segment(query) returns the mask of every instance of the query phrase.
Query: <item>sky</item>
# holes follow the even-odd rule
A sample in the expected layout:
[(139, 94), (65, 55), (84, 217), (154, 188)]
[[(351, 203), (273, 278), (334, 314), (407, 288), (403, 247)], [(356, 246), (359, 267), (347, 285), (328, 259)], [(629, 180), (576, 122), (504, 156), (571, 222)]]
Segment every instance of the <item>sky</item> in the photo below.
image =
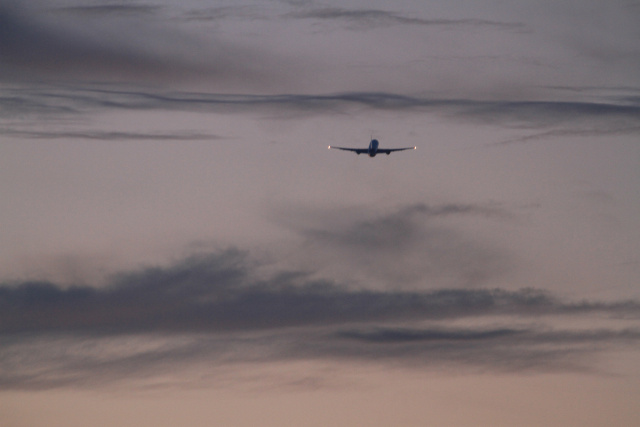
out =
[[(637, 426), (640, 422), (640, 49), (640, 2), (633, 0), (318, 1), (314, 0), (155, 1), (117, 0), (0, 1), (0, 425), (12, 427), (67, 426), (325, 426)], [(330, 145), (365, 148), (373, 137), (385, 148), (417, 146), (417, 150), (370, 157), (326, 148)]]

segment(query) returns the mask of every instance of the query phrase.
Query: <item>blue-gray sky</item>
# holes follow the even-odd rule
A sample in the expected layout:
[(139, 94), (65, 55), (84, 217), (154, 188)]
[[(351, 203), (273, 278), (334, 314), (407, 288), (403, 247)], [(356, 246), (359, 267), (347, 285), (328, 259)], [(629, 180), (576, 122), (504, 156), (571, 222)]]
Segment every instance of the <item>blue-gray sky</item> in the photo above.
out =
[[(640, 3), (636, 1), (393, 1), (62, 1), (1, 2), (0, 14), (0, 425), (121, 425), (127, 419), (140, 426), (197, 425), (360, 425), (633, 425), (638, 425), (640, 278)], [(366, 146), (373, 135), (386, 147), (418, 146), (418, 150), (373, 158), (326, 150), (327, 145)]]

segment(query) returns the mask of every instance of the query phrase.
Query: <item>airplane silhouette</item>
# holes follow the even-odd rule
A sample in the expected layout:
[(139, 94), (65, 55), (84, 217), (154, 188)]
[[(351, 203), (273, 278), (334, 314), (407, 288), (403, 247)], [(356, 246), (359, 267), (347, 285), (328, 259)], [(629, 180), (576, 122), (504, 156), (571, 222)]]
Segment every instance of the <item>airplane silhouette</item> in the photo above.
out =
[(388, 155), (392, 152), (399, 151), (410, 150), (414, 150), (418, 147), (392, 148), (393, 149), (379, 148), (379, 141), (376, 139), (371, 139), (370, 143), (368, 148), (351, 148), (331, 146), (327, 147), (330, 149), (336, 149), (355, 152), (357, 155), (365, 153), (371, 157), (375, 157), (378, 153), (384, 153)]

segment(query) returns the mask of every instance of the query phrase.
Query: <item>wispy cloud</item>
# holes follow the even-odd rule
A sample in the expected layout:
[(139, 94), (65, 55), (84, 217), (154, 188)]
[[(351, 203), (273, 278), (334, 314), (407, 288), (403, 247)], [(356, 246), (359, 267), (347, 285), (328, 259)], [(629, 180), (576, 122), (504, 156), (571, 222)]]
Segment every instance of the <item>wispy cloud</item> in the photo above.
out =
[(159, 8), (149, 5), (115, 4), (64, 7), (57, 9), (37, 8), (27, 2), (13, 3), (1, 2), (0, 10), (0, 79), (7, 81), (42, 81), (93, 82), (97, 81), (169, 84), (206, 80), (210, 84), (231, 84), (240, 81), (246, 84), (254, 79), (264, 83), (270, 78), (267, 71), (254, 69), (255, 60), (261, 57), (260, 53), (215, 40), (205, 41), (152, 19)]
[(286, 3), (293, 9), (289, 12), (278, 13), (266, 8), (254, 5), (230, 6), (222, 6), (191, 10), (184, 16), (187, 21), (222, 21), (228, 19), (263, 20), (310, 20), (342, 23), (351, 29), (374, 29), (397, 25), (436, 27), (486, 27), (507, 30), (523, 30), (526, 25), (516, 22), (504, 22), (473, 18), (463, 19), (455, 19), (437, 18), (427, 19), (407, 16), (397, 12), (386, 10), (369, 8), (351, 9), (339, 7), (317, 7), (307, 3), (281, 2)]
[(268, 19), (270, 15), (268, 13), (265, 9), (255, 5), (250, 6), (246, 5), (239, 6), (226, 6), (212, 7), (201, 9), (194, 9), (188, 12), (184, 15), (184, 19), (188, 21), (223, 21), (232, 19), (233, 20), (249, 20)]
[(519, 29), (523, 29), (524, 25), (520, 23), (511, 23), (471, 18), (469, 19), (445, 19), (441, 18), (427, 19), (414, 17), (410, 17), (391, 11), (376, 9), (349, 9), (337, 7), (303, 8), (286, 14), (285, 17), (299, 19), (307, 19), (343, 22), (360, 29), (364, 29), (398, 25), (434, 26), (451, 27), (467, 26), (474, 27), (491, 27), (510, 30)]
[(497, 277), (512, 267), (513, 261), (507, 253), (494, 245), (463, 233), (454, 225), (455, 221), (463, 221), (467, 218), (480, 218), (507, 223), (515, 220), (515, 215), (497, 204), (455, 204), (433, 205), (418, 203), (371, 216), (369, 212), (355, 211), (309, 212), (305, 215), (295, 215), (285, 212), (278, 213), (276, 221), (300, 234), (306, 242), (306, 253), (312, 253), (316, 265), (327, 259), (330, 265), (347, 264), (351, 272), (361, 272), (370, 278), (383, 278), (387, 282), (420, 283), (424, 286), (433, 286), (445, 282), (449, 285), (479, 286)]
[(11, 129), (6, 128), (0, 130), (3, 135), (28, 139), (42, 139), (53, 140), (57, 139), (72, 140), (76, 139), (83, 140), (116, 141), (122, 140), (179, 141), (214, 140), (223, 138), (217, 135), (192, 132), (157, 133), (151, 132), (146, 133), (140, 132), (102, 131), (62, 131), (48, 130), (44, 131)]
[(291, 113), (297, 115), (354, 114), (364, 108), (373, 110), (413, 112), (422, 114), (433, 113), (494, 125), (541, 127), (557, 126), (564, 123), (579, 124), (595, 120), (599, 122), (611, 121), (624, 128), (634, 128), (639, 124), (640, 102), (636, 99), (611, 97), (605, 102), (551, 100), (547, 101), (529, 100), (489, 100), (466, 98), (450, 98), (406, 95), (383, 92), (347, 92), (331, 94), (269, 94), (265, 95), (164, 91), (148, 89), (120, 89), (106, 86), (50, 87), (33, 87), (5, 89), (4, 96), (0, 97), (0, 109), (8, 112), (17, 107), (26, 113), (30, 110), (40, 112), (49, 111), (70, 112), (90, 109), (191, 111), (223, 113), (251, 113), (268, 114), (272, 117), (291, 117)]
[[(87, 385), (152, 376), (170, 364), (172, 370), (204, 362), (211, 367), (233, 364), (294, 360), (356, 360), (376, 362), (401, 361), (416, 366), (456, 366), (474, 369), (537, 371), (588, 369), (592, 354), (621, 346), (638, 346), (640, 333), (635, 327), (620, 328), (600, 326), (587, 329), (567, 329), (552, 325), (557, 316), (623, 317), (635, 323), (640, 315), (640, 302), (632, 300), (566, 302), (546, 292), (530, 289), (519, 290), (483, 289), (436, 290), (425, 292), (354, 290), (338, 282), (313, 278), (311, 272), (281, 270), (268, 272), (245, 252), (229, 250), (193, 256), (165, 267), (148, 268), (119, 275), (104, 289), (85, 286), (65, 287), (48, 282), (4, 284), (0, 288), (0, 334), (3, 344), (0, 354), (0, 388), (43, 388)], [(473, 318), (475, 326), (460, 326), (459, 321)], [(491, 317), (493, 326), (478, 326), (479, 321)]]
[(85, 17), (111, 15), (121, 16), (142, 15), (151, 15), (161, 10), (161, 7), (156, 5), (123, 3), (119, 4), (103, 4), (76, 6), (70, 6), (53, 9), (53, 12)]
[(614, 127), (579, 129), (556, 129), (548, 131), (531, 134), (494, 143), (490, 144), (492, 146), (501, 146), (542, 140), (546, 140), (559, 137), (595, 137), (604, 136), (631, 135), (640, 134), (640, 126), (632, 126), (628, 127), (624, 126), (618, 127)]
[(121, 334), (143, 332), (215, 332), (239, 330), (257, 330), (295, 326), (327, 325), (376, 320), (435, 319), (509, 313), (520, 311), (540, 314), (548, 311), (567, 310), (568, 306), (558, 305), (544, 293), (477, 290), (439, 291), (428, 293), (411, 292), (351, 291), (332, 281), (312, 279), (309, 272), (283, 270), (267, 277), (256, 277), (257, 271), (244, 254), (236, 250), (200, 256), (194, 256), (172, 266), (152, 268), (119, 276), (108, 287), (99, 289), (83, 286), (65, 288), (49, 282), (29, 282), (3, 286), (0, 292), (2, 310), (0, 332), (5, 334), (55, 332), (102, 334)]

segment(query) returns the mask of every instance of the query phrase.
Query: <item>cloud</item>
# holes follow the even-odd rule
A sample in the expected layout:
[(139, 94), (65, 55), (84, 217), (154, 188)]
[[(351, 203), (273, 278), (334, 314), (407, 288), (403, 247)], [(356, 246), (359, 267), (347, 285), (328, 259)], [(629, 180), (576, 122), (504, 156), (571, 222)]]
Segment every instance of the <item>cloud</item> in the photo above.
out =
[(151, 15), (156, 13), (161, 10), (161, 7), (156, 5), (134, 4), (123, 3), (121, 4), (111, 4), (93, 5), (75, 6), (61, 7), (54, 10), (58, 13), (73, 15), (84, 17), (111, 15), (123, 16), (138, 15)]
[(148, 140), (153, 141), (189, 141), (222, 139), (218, 135), (190, 132), (158, 133), (129, 132), (115, 131), (57, 131), (51, 130), (43, 131), (8, 129), (0, 129), (2, 135), (28, 139), (43, 139), (52, 140), (57, 139), (72, 140), (74, 139), (108, 141), (133, 140), (144, 141)]
[(492, 100), (414, 96), (382, 92), (347, 92), (331, 94), (271, 94), (263, 95), (176, 91), (166, 91), (136, 88), (115, 88), (111, 86), (78, 86), (74, 87), (33, 85), (28, 87), (6, 89), (0, 100), (0, 111), (6, 111), (9, 115), (14, 108), (21, 109), (23, 113), (34, 112), (66, 113), (99, 109), (144, 111), (151, 110), (209, 112), (224, 114), (241, 114), (250, 113), (267, 115), (273, 118), (285, 118), (335, 114), (356, 114), (368, 110), (389, 111), (422, 114), (440, 114), (457, 119), (468, 120), (484, 124), (534, 128), (558, 126), (564, 124), (576, 126), (608, 123), (610, 132), (619, 129), (633, 129), (639, 125), (640, 103), (627, 97), (611, 96), (604, 102), (550, 100), (546, 101), (522, 100)]
[(398, 208), (390, 212), (373, 216), (366, 212), (354, 211), (348, 212), (340, 211), (321, 214), (309, 212), (298, 217), (282, 211), (276, 215), (276, 221), (300, 234), (305, 240), (305, 254), (311, 253), (314, 264), (319, 267), (324, 261), (330, 265), (347, 265), (352, 277), (361, 272), (370, 280), (387, 282), (402, 285), (417, 284), (431, 287), (446, 284), (452, 286), (479, 286), (497, 277), (512, 267), (513, 261), (508, 254), (488, 242), (467, 235), (454, 226), (468, 218), (483, 218), (496, 221), (509, 222), (515, 219), (514, 215), (497, 204), (456, 204), (432, 205), (418, 203)]
[(579, 344), (584, 343), (593, 344), (600, 341), (607, 342), (614, 339), (631, 340), (640, 340), (640, 330), (628, 329), (613, 331), (609, 330), (567, 331), (540, 330), (533, 328), (522, 328), (518, 329), (510, 328), (484, 329), (458, 328), (441, 329), (376, 328), (366, 330), (347, 330), (338, 332), (337, 335), (342, 338), (370, 343), (391, 344), (438, 342), (467, 342), (497, 340), (508, 340), (513, 344), (525, 342), (537, 342), (541, 344), (549, 343), (553, 341)]
[(560, 330), (529, 326), (517, 328), (503, 326), (489, 329), (471, 328), (433, 328), (425, 329), (387, 328), (351, 329), (338, 332), (337, 336), (343, 340), (332, 349), (335, 354), (347, 357), (362, 357), (362, 352), (372, 359), (385, 361), (401, 359), (406, 363), (419, 366), (431, 365), (473, 367), (483, 370), (494, 370), (510, 372), (561, 371), (590, 371), (588, 359), (608, 346), (636, 346), (640, 341), (640, 329), (606, 330)]
[[(17, 3), (1, 2), (0, 10), (0, 79), (13, 82), (35, 81), (40, 82), (93, 82), (100, 81), (151, 84), (174, 84), (205, 81), (212, 84), (232, 85), (239, 82), (247, 84), (253, 81), (266, 82), (271, 78), (265, 68), (266, 56), (219, 40), (204, 40), (169, 26), (154, 17), (159, 8), (146, 5), (118, 4), (64, 7), (57, 9), (43, 8), (32, 2)], [(260, 71), (254, 67), (256, 60), (263, 60)]]
[(294, 11), (278, 14), (272, 12), (268, 9), (254, 5), (248, 6), (222, 6), (191, 10), (184, 16), (187, 21), (223, 21), (229, 19), (270, 20), (282, 19), (287, 20), (302, 20), (333, 21), (347, 24), (349, 29), (369, 29), (382, 28), (395, 25), (450, 27), (486, 27), (507, 30), (521, 30), (525, 28), (524, 24), (487, 20), (474, 18), (464, 19), (445, 19), (441, 18), (427, 19), (406, 16), (396, 12), (377, 9), (350, 9), (339, 7), (314, 7), (306, 3), (286, 2)]
[[(345, 245), (353, 249), (354, 246), (362, 246), (374, 250), (392, 247), (396, 250), (409, 245), (421, 234), (421, 226), (434, 219), (455, 216), (484, 216), (505, 218), (510, 215), (498, 206), (487, 206), (468, 204), (429, 205), (422, 203), (417, 203), (399, 208), (390, 213), (378, 216), (370, 220), (359, 218), (345, 228), (324, 227), (320, 229), (307, 228), (301, 232), (314, 239), (323, 239), (329, 241), (334, 241), (341, 246)], [(339, 216), (344, 219), (344, 212)]]
[[(617, 348), (638, 347), (640, 334), (636, 324), (640, 314), (640, 301), (564, 301), (541, 290), (464, 289), (423, 291), (391, 291), (353, 290), (341, 283), (313, 278), (312, 271), (270, 270), (241, 250), (231, 250), (191, 256), (168, 266), (148, 268), (114, 276), (104, 289), (85, 286), (66, 287), (48, 282), (2, 284), (0, 288), (0, 389), (11, 389), (96, 386), (125, 380), (153, 378), (161, 372), (176, 372), (194, 366), (204, 370), (245, 363), (262, 363), (302, 360), (353, 360), (378, 363), (400, 362), (419, 368), (455, 366), (465, 369), (511, 371), (592, 370), (592, 355)], [(553, 324), (559, 316), (589, 319), (590, 328), (569, 329)], [(596, 319), (623, 318), (635, 325), (621, 328), (608, 325), (593, 326)]]
[(640, 104), (611, 99), (611, 102), (548, 101), (493, 101), (470, 103), (469, 108), (465, 110), (461, 114), (475, 120), (490, 123), (510, 122), (514, 124), (533, 126), (553, 126), (568, 122), (582, 122), (592, 119), (601, 121), (609, 119), (624, 119), (631, 123), (637, 123), (637, 115), (640, 110)]
[(515, 293), (481, 290), (441, 291), (430, 293), (411, 292), (351, 291), (331, 281), (312, 279), (309, 272), (281, 271), (269, 277), (251, 277), (256, 273), (243, 253), (231, 250), (223, 253), (192, 257), (167, 268), (152, 268), (119, 276), (108, 287), (99, 289), (83, 286), (64, 288), (49, 282), (27, 282), (0, 288), (0, 334), (64, 332), (90, 334), (118, 334), (160, 332), (215, 332), (241, 330), (259, 330), (282, 327), (323, 325), (374, 320), (379, 317), (391, 320), (416, 319), (433, 319), (494, 314), (525, 307), (534, 312), (543, 312), (554, 305), (546, 295), (530, 292)]
[(254, 5), (249, 6), (245, 5), (240, 6), (223, 6), (195, 9), (188, 12), (183, 16), (186, 21), (223, 21), (231, 19), (246, 19), (251, 20), (268, 19), (268, 10)]
[(83, 286), (64, 287), (48, 282), (28, 282), (3, 285), (0, 289), (0, 334), (74, 333), (96, 335), (111, 335), (160, 332), (219, 332), (243, 330), (262, 330), (298, 326), (322, 326), (381, 320), (391, 321), (464, 318), (472, 316), (570, 314), (597, 312), (616, 314), (637, 314), (640, 307), (636, 302), (620, 303), (562, 303), (545, 292), (528, 289), (514, 292), (496, 289), (468, 289), (420, 291), (393, 291), (355, 290), (331, 281), (312, 278), (311, 272), (281, 270), (263, 277), (260, 266), (237, 249), (193, 256), (167, 267), (156, 267), (119, 275), (111, 279), (109, 286), (102, 288)]
[(341, 21), (353, 25), (360, 29), (366, 29), (398, 25), (434, 26), (455, 27), (453, 26), (490, 27), (511, 30), (524, 28), (524, 25), (520, 23), (510, 23), (478, 19), (444, 19), (440, 18), (432, 19), (425, 19), (413, 17), (408, 17), (394, 12), (377, 9), (349, 9), (337, 7), (322, 7), (320, 8), (305, 8), (286, 14), (285, 17), (289, 18), (334, 21)]
[(376, 328), (372, 330), (352, 330), (342, 331), (338, 333), (339, 336), (351, 340), (358, 340), (370, 343), (403, 343), (416, 342), (439, 341), (467, 341), (484, 340), (494, 338), (498, 339), (503, 337), (524, 333), (520, 330), (508, 329), (482, 330), (478, 331), (463, 329), (465, 330), (446, 330), (438, 329), (420, 330), (401, 328)]
[(606, 136), (631, 135), (640, 134), (640, 126), (618, 127), (613, 126), (606, 128), (570, 129), (556, 129), (548, 131), (536, 133), (516, 138), (506, 140), (491, 144), (493, 146), (501, 146), (543, 140), (560, 137), (595, 137)]

